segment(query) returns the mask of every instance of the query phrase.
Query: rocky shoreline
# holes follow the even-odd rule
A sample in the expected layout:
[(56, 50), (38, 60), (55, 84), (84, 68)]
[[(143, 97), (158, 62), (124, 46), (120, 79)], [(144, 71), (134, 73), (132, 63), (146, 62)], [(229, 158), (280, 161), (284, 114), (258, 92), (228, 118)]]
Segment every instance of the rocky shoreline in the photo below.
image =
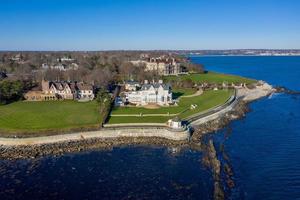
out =
[(221, 175), (221, 163), (217, 157), (217, 153), (212, 140), (209, 140), (207, 144), (204, 149), (205, 149), (203, 158), (202, 159), (202, 163), (211, 170), (213, 176), (214, 184), (214, 191), (213, 196), (215, 200), (221, 200), (225, 199), (225, 196), (224, 191), (222, 186)]
[(235, 105), (234, 109), (228, 112), (224, 115), (220, 117), (219, 118), (208, 122), (204, 124), (199, 125), (196, 129), (191, 138), (191, 142), (198, 142), (202, 140), (203, 136), (204, 136), (209, 133), (212, 133), (221, 129), (227, 126), (231, 121), (239, 119), (245, 117), (246, 113), (250, 111), (248, 105), (249, 102), (240, 101)]
[(97, 139), (99, 138), (75, 141), (56, 143), (51, 144), (35, 145), (10, 146), (8, 147), (0, 146), (0, 159), (6, 159), (10, 160), (21, 159), (35, 159), (41, 157), (50, 155), (53, 156), (58, 156), (62, 155), (66, 153), (72, 153), (88, 151), (93, 150), (110, 150), (115, 147), (135, 145), (151, 145), (156, 146), (179, 147), (188, 147), (188, 141), (176, 141), (160, 138), (156, 138), (140, 137), (136, 138), (124, 137), (113, 139)]

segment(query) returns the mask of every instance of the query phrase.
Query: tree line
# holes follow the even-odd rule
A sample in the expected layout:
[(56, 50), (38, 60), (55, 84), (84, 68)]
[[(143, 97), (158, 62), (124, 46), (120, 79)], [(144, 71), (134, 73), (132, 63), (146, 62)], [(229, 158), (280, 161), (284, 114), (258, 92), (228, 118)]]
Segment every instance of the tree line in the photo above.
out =
[[(94, 85), (98, 88), (102, 88), (106, 89), (111, 85), (133, 79), (141, 82), (145, 80), (157, 80), (162, 78), (156, 71), (145, 71), (145, 65), (141, 64), (137, 65), (133, 65), (130, 61), (140, 59), (141, 54), (147, 53), (150, 57), (155, 57), (163, 55), (169, 55), (168, 52), (152, 51), (148, 52), (138, 51), (104, 51), (102, 52), (0, 52), (0, 72), (5, 72), (9, 77), (0, 82), (0, 94), (1, 102), (9, 102), (22, 97), (21, 93), (29, 89), (44, 79), (51, 81), (80, 81)], [(78, 64), (79, 68), (65, 71), (61, 71), (56, 69), (52, 69), (42, 70), (42, 63), (51, 64), (59, 63), (62, 64), (70, 64), (70, 62), (61, 60), (61, 58), (73, 58), (74, 62)], [(203, 66), (192, 63), (184, 57), (176, 54), (170, 56), (174, 57), (182, 63), (184, 67), (193, 72), (203, 72), (204, 70)]]

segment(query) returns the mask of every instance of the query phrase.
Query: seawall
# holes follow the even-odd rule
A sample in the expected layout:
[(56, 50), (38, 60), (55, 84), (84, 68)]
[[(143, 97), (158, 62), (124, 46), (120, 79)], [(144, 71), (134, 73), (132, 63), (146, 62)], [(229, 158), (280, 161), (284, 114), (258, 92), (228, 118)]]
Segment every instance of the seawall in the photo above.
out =
[(187, 140), (189, 136), (189, 131), (172, 131), (165, 128), (131, 128), (129, 129), (113, 129), (109, 130), (107, 129), (103, 129), (96, 131), (86, 132), (82, 132), (70, 134), (66, 134), (49, 136), (36, 137), (26, 138), (0, 138), (0, 145), (7, 146), (11, 146), (34, 145), (40, 145), (58, 143), (73, 141), (77, 141), (89, 139), (113, 139), (123, 137), (135, 137), (133, 138), (142, 137), (154, 137), (163, 138), (176, 141)]

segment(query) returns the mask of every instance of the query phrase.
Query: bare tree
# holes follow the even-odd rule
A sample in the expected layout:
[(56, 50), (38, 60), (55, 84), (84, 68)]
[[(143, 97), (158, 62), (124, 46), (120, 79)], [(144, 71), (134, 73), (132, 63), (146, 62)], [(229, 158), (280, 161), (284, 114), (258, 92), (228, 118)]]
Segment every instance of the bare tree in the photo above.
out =
[(90, 82), (91, 81), (93, 81), (94, 84), (100, 87), (106, 88), (115, 78), (115, 76), (116, 74), (110, 70), (108, 69), (110, 68), (106, 67), (104, 68), (100, 68), (93, 70), (89, 77)]

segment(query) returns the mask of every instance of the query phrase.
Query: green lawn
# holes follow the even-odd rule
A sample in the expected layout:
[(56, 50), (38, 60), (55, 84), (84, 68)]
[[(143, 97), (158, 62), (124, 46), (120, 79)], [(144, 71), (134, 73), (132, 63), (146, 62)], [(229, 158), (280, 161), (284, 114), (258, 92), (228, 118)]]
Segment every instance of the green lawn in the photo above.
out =
[(109, 120), (109, 124), (129, 123), (162, 123), (167, 122), (170, 118), (171, 117), (159, 116), (148, 116), (146, 117), (110, 117)]
[(176, 99), (183, 96), (186, 96), (194, 94), (196, 91), (197, 93), (197, 89), (195, 88), (173, 88), (173, 99)]
[[(139, 113), (146, 114), (178, 114), (179, 118), (184, 118), (193, 114), (198, 113), (226, 102), (232, 94), (233, 90), (221, 90), (215, 91), (211, 90), (209, 91), (205, 91), (202, 95), (194, 97), (181, 98), (179, 102), (178, 106), (163, 107), (156, 109), (150, 109), (139, 107), (115, 107), (112, 112), (111, 115), (118, 114), (141, 114)], [(109, 123), (132, 123), (147, 122), (164, 123), (169, 119), (173, 117), (172, 116), (146, 117), (147, 116), (139, 117), (131, 116), (121, 117), (117, 116), (113, 116), (109, 118)], [(192, 104), (196, 104), (198, 107), (195, 109), (191, 110), (190, 107)]]
[(165, 80), (166, 82), (171, 80), (178, 81), (190, 79), (194, 82), (197, 83), (205, 83), (203, 82), (210, 83), (214, 83), (221, 84), (224, 82), (226, 82), (230, 84), (233, 83), (243, 83), (250, 84), (256, 82), (256, 80), (250, 79), (244, 77), (232, 75), (224, 74), (213, 72), (208, 72), (204, 74), (194, 74), (175, 76), (171, 76), (165, 77)]
[(0, 106), (0, 131), (5, 133), (10, 132), (35, 132), (51, 130), (65, 130), (75, 128), (80, 128), (89, 127), (101, 124), (101, 118), (98, 111), (98, 105), (94, 100), (93, 102), (81, 103), (73, 101), (49, 101), (47, 102), (16, 102), (11, 104), (5, 105)]
[(180, 107), (182, 105), (189, 107), (192, 104), (196, 104), (198, 108), (192, 109), (194, 110), (189, 109), (179, 115), (180, 118), (183, 119), (191, 115), (204, 111), (217, 106), (223, 104), (230, 98), (233, 93), (233, 90), (221, 90), (215, 91), (211, 90), (205, 92), (201, 95), (197, 97), (185, 98), (184, 99), (184, 104), (179, 103)]

